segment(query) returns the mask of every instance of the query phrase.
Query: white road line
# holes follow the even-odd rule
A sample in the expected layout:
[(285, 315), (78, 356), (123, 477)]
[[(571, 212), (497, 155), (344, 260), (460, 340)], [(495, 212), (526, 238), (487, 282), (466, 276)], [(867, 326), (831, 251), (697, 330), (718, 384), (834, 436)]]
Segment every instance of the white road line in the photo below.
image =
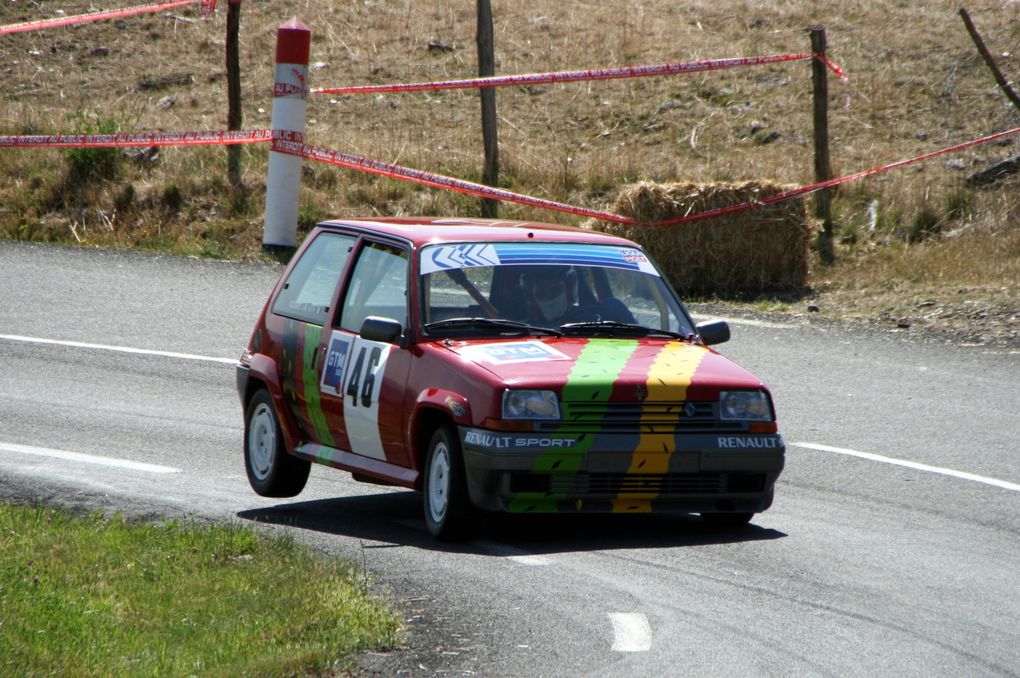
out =
[(1015, 492), (1020, 492), (1020, 484), (1010, 482), (946, 468), (933, 466), (884, 456), (865, 452), (819, 444), (802, 442), (791, 444), (797, 447), (851, 456), (873, 461), (906, 467), (913, 469), (982, 483)]
[(77, 348), (81, 348), (144, 355), (229, 364), (237, 364), (237, 359), (222, 358), (174, 352), (135, 348), (64, 340), (58, 340), (25, 336), (0, 334), (0, 340), (47, 345), (56, 345)]
[(641, 613), (608, 613), (613, 630), (613, 639), (612, 650), (618, 652), (641, 652), (650, 650), (652, 644), (651, 629), (646, 616)]
[(552, 560), (546, 557), (530, 554), (522, 550), (507, 546), (490, 542), (478, 542), (478, 544), (494, 555), (506, 558), (521, 565), (532, 566), (546, 566), (552, 564)]
[(98, 456), (81, 453), (0, 442), (0, 452), (6, 452), (16, 454), (46, 457), (70, 461), (159, 474), (181, 473), (182, 469), (171, 467), (151, 464), (124, 459)]
[(731, 325), (741, 325), (774, 329), (794, 329), (798, 325), (740, 318), (718, 317), (714, 317), (709, 320), (721, 320)]
[(514, 556), (509, 556), (510, 560), (519, 564), (529, 566), (547, 566), (553, 562), (549, 559), (541, 556), (533, 555), (518, 555)]

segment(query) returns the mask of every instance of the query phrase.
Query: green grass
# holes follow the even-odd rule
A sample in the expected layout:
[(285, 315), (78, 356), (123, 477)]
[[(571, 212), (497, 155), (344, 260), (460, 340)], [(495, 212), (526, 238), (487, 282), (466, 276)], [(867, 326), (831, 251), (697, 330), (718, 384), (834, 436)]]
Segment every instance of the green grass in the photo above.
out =
[(177, 521), (153, 526), (94, 514), (82, 517), (54, 508), (0, 505), (0, 676), (251, 676), (336, 675), (349, 669), (349, 656), (358, 650), (393, 645), (400, 624), (395, 615), (366, 593), (364, 575), (347, 563), (319, 557), (290, 538), (267, 538), (239, 526), (185, 524)]

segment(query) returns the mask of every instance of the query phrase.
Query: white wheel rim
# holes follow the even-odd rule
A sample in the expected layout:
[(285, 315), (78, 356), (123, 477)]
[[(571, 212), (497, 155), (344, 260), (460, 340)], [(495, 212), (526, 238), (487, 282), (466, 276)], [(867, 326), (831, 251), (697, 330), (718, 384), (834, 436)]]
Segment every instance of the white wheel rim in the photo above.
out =
[(450, 481), (450, 461), (448, 448), (444, 442), (439, 442), (433, 450), (432, 461), (429, 470), (427, 495), (430, 515), (433, 522), (438, 523), (442, 521), (447, 511)]
[(248, 441), (250, 467), (255, 478), (261, 481), (268, 477), (273, 463), (276, 450), (276, 431), (272, 411), (266, 403), (260, 403), (250, 417)]

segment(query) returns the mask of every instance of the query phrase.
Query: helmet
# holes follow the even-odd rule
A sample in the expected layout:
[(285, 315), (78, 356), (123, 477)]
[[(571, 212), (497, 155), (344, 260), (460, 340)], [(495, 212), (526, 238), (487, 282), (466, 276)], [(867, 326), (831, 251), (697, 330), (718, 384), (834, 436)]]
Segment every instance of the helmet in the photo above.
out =
[(567, 272), (562, 266), (541, 266), (526, 274), (527, 287), (544, 318), (551, 320), (563, 316), (567, 311), (569, 307)]

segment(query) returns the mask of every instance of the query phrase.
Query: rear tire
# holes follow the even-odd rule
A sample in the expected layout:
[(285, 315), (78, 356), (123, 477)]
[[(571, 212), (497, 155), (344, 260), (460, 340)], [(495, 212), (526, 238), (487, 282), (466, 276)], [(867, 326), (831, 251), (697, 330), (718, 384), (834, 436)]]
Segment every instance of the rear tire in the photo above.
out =
[(715, 513), (710, 512), (701, 514), (702, 520), (708, 525), (717, 528), (738, 528), (747, 525), (751, 520), (755, 514), (751, 512), (727, 513)]
[(244, 455), (246, 471), (250, 485), (258, 495), (269, 497), (291, 497), (300, 493), (305, 485), (310, 471), (311, 462), (292, 456), (287, 452), (284, 439), (270, 393), (261, 387), (251, 398), (245, 411)]
[(475, 510), (468, 495), (462, 454), (456, 432), (451, 426), (443, 426), (435, 431), (429, 444), (424, 471), (423, 490), (423, 504), (426, 527), (431, 535), (441, 540), (452, 540), (466, 536), (472, 527)]

